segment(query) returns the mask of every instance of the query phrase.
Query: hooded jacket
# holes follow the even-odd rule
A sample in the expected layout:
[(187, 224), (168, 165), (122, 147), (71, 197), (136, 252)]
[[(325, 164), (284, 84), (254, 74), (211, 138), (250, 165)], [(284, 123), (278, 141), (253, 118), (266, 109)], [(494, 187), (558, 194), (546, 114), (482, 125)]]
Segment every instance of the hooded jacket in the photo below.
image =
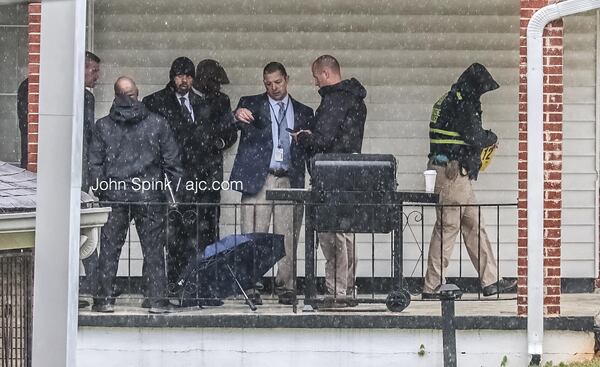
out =
[(320, 153), (361, 153), (367, 110), (364, 100), (367, 94), (366, 90), (358, 80), (353, 78), (348, 80), (344, 80), (336, 84), (320, 88), (319, 93), (322, 97), (321, 102), (315, 113), (315, 119), (312, 130), (312, 134), (299, 134), (298, 139), (299, 143), (307, 148), (310, 156)]
[(96, 191), (101, 200), (134, 202), (139, 201), (165, 201), (166, 189), (159, 184), (147, 190), (141, 190), (140, 186), (142, 182), (151, 183), (165, 182), (165, 173), (171, 182), (173, 189), (182, 175), (182, 171), (178, 148), (172, 133), (166, 121), (158, 115), (150, 112), (142, 103), (125, 96), (117, 96), (113, 102), (109, 115), (98, 120), (93, 130), (89, 153), (91, 185), (96, 186), (98, 181), (103, 182), (113, 182), (120, 185), (109, 189)]
[(462, 168), (466, 171), (470, 179), (477, 179), (481, 163), (480, 155), (483, 148), (493, 145), (497, 142), (497, 136), (490, 130), (482, 129), (482, 114), (480, 98), (484, 93), (500, 88), (498, 84), (483, 65), (474, 63), (463, 72), (449, 92), (438, 101), (434, 107), (430, 124), (430, 150), (429, 159), (438, 156), (444, 156), (449, 160), (457, 160)]

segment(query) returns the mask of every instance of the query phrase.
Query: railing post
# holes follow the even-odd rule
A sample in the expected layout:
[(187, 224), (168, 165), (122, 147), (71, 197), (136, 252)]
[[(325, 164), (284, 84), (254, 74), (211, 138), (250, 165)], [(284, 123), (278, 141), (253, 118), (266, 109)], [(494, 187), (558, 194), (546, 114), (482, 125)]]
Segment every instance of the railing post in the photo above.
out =
[(455, 323), (455, 300), (461, 297), (462, 293), (456, 285), (452, 284), (445, 284), (440, 287), (440, 295), (442, 315), (443, 350), (444, 356), (444, 367), (457, 367), (456, 346)]

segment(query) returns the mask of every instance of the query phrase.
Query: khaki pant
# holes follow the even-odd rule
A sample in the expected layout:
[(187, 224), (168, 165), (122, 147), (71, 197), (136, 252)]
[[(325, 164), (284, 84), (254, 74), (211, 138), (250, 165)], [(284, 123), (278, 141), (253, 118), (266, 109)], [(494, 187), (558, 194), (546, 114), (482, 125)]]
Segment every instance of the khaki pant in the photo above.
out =
[(273, 233), (284, 235), (285, 252), (286, 254), (278, 263), (278, 268), (276, 276), (276, 285), (280, 288), (287, 290), (295, 290), (293, 267), (293, 260), (298, 241), (302, 221), (303, 211), (302, 205), (273, 205), (273, 201), (266, 201), (266, 191), (270, 189), (281, 188), (290, 188), (290, 182), (288, 177), (278, 177), (268, 174), (265, 183), (260, 192), (254, 195), (243, 195), (241, 201), (242, 205), (241, 212), (241, 227), (242, 233), (268, 233), (271, 223), (273, 223)]
[[(468, 254), (475, 268), (478, 272), (481, 285), (485, 286), (495, 283), (497, 279), (497, 267), (495, 257), (484, 226), (483, 217), (479, 223), (478, 207), (474, 206), (466, 207), (445, 207), (436, 209), (437, 219), (433, 231), (429, 248), (427, 269), (424, 282), (423, 293), (434, 293), (439, 285), (445, 282), (443, 269), (447, 269), (459, 229), (462, 229), (462, 234)], [(454, 180), (449, 180), (445, 174), (445, 166), (430, 165), (429, 169), (433, 169), (437, 171), (435, 190), (440, 196), (440, 204), (452, 205), (465, 204), (476, 204), (476, 200), (471, 183), (467, 176), (458, 175)]]
[(329, 294), (334, 295), (346, 295), (348, 290), (351, 290), (354, 286), (357, 260), (354, 253), (354, 238), (353, 234), (326, 232), (324, 233), (319, 233), (319, 244), (326, 259), (325, 270), (325, 275), (326, 287)]

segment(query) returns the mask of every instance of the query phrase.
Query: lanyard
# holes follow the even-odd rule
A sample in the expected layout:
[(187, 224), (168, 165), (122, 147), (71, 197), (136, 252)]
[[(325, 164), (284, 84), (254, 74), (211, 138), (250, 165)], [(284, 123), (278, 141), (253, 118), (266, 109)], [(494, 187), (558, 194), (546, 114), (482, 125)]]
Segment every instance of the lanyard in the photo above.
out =
[(287, 111), (290, 103), (290, 99), (288, 96), (288, 100), (284, 110), (283, 109), (282, 119), (278, 120), (277, 114), (276, 114), (272, 104), (269, 101), (269, 105), (271, 110), (272, 111), (278, 128), (276, 129), (277, 131), (277, 137), (276, 141), (278, 142), (278, 148), (281, 148), (280, 139), (280, 130), (281, 124), (287, 117)]

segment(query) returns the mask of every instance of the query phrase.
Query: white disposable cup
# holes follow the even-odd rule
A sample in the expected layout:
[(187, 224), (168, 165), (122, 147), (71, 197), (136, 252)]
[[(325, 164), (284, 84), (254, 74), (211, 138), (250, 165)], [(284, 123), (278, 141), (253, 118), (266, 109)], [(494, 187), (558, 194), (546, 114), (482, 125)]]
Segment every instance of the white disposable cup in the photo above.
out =
[(436, 170), (426, 170), (423, 172), (425, 179), (425, 191), (428, 192), (434, 192), (435, 185), (437, 172)]

